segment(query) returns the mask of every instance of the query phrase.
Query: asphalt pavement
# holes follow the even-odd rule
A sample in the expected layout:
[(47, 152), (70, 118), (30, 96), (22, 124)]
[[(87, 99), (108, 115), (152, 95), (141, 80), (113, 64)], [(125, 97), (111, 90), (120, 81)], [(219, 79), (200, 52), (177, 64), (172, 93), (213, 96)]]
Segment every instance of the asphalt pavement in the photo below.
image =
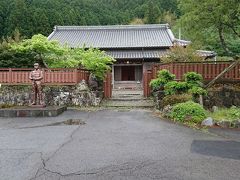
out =
[[(206, 132), (192, 129), (162, 120), (154, 114), (151, 110), (135, 109), (129, 110), (125, 109), (119, 110), (111, 110), (88, 111), (69, 110), (57, 117), (51, 118), (0, 118), (0, 180), (115, 180), (150, 180), (154, 179), (169, 180), (236, 180), (240, 179), (240, 140), (239, 131), (223, 133), (221, 132)], [(79, 120), (84, 123), (77, 125), (67, 125), (62, 122), (70, 119)]]

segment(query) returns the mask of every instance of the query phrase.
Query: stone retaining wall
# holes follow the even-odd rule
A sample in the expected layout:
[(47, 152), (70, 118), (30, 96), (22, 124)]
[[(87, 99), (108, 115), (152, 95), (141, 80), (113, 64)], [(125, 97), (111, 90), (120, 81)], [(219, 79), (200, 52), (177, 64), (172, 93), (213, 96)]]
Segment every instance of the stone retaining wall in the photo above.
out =
[[(76, 86), (47, 86), (43, 87), (44, 97), (46, 105), (55, 105), (59, 106), (63, 105), (70, 106), (98, 106), (100, 103), (102, 99), (102, 93), (95, 91), (90, 91), (86, 84), (82, 82)], [(31, 86), (1, 86), (0, 91), (0, 105), (6, 104), (13, 105), (22, 106), (26, 106), (30, 104), (31, 95)]]
[[(222, 107), (228, 107), (235, 106), (240, 107), (240, 84), (215, 84), (214, 86), (208, 89), (208, 95), (203, 97), (203, 99), (204, 107), (208, 109), (212, 109), (213, 106)], [(154, 93), (153, 93), (155, 104), (158, 109), (162, 109), (163, 107), (162, 102), (163, 96), (164, 98), (164, 93), (163, 91), (159, 91)], [(198, 101), (197, 99), (194, 100)]]
[(240, 88), (239, 84), (217, 84), (211, 88), (208, 89), (208, 95), (204, 97), (204, 106), (209, 109), (211, 109), (213, 106), (222, 107), (240, 106)]

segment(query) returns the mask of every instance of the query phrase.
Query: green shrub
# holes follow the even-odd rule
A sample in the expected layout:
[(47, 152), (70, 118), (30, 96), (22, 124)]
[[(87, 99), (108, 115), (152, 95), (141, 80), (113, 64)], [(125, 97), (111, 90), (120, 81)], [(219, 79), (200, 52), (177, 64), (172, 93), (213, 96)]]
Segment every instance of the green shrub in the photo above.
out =
[(173, 81), (175, 79), (175, 75), (169, 72), (168, 70), (164, 69), (162, 71), (161, 69), (158, 73), (157, 77), (163, 80), (165, 80), (166, 83), (170, 81)]
[(172, 111), (171, 110), (170, 116), (173, 120), (182, 122), (186, 122), (201, 123), (206, 117), (206, 112), (202, 106), (200, 104), (192, 102), (193, 101), (187, 101), (189, 102), (181, 103), (174, 105)]
[(169, 82), (165, 85), (164, 90), (164, 91), (166, 95), (179, 94), (186, 93), (189, 89), (189, 87), (187, 83), (186, 82), (182, 82), (172, 81), (170, 82)]
[(150, 88), (151, 87), (153, 91), (157, 91), (161, 89), (163, 89), (165, 83), (166, 82), (161, 79), (158, 78), (156, 79), (151, 80), (150, 84)]
[(194, 86), (190, 89), (189, 88), (189, 93), (190, 93), (195, 96), (202, 95), (207, 95), (207, 91), (204, 89), (200, 87)]
[(160, 71), (159, 70), (157, 77), (157, 79), (155, 79), (151, 80), (150, 84), (149, 84), (153, 91), (157, 91), (161, 89), (163, 89), (163, 88), (165, 85), (166, 84), (171, 81), (173, 81), (175, 77), (175, 75), (171, 74), (168, 70), (164, 69)]
[(161, 104), (162, 107), (164, 107), (168, 105), (172, 105), (170, 106), (177, 104), (177, 103), (181, 103), (186, 102), (192, 100), (192, 95), (190, 94), (179, 94), (175, 95), (168, 95), (163, 98)]
[(189, 72), (185, 74), (184, 74), (183, 78), (184, 77), (185, 82), (190, 83), (196, 84), (197, 83), (202, 81), (203, 79), (202, 75), (195, 72)]

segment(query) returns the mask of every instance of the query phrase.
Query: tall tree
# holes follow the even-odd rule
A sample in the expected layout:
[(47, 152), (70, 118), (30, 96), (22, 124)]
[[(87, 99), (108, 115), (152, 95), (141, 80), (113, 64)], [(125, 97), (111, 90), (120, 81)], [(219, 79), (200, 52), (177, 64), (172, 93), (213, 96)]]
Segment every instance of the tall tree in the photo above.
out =
[(18, 29), (22, 34), (29, 35), (32, 33), (32, 22), (31, 17), (26, 5), (25, 0), (15, 0), (13, 5), (13, 9), (12, 9), (10, 14), (7, 20), (7, 24), (6, 25), (8, 26), (7, 31), (8, 29), (8, 33), (12, 33), (15, 29)]
[(50, 33), (55, 25), (98, 25), (121, 24), (129, 24), (136, 18), (144, 19), (146, 23), (158, 23), (161, 16), (160, 12), (169, 11), (174, 14), (177, 10), (176, 5), (176, 0), (130, 0), (78, 0), (12, 0), (14, 1), (6, 0), (0, 0), (0, 36), (6, 36), (12, 33), (16, 28), (19, 29), (22, 34), (27, 37), (31, 37), (32, 35), (40, 33), (46, 35)]
[(148, 3), (148, 7), (146, 11), (146, 23), (150, 24), (154, 24), (159, 23), (160, 11), (159, 7), (155, 5), (153, 1), (149, 1)]
[(238, 45), (240, 45), (240, 5), (239, 0), (203, 0), (199, 1), (185, 0), (179, 0), (179, 6), (183, 14), (180, 19), (179, 22), (182, 26), (185, 32), (185, 36), (190, 38), (191, 40), (200, 42), (203, 44), (211, 44), (215, 46), (219, 42), (225, 55), (232, 55), (240, 52), (234, 52), (234, 49), (230, 49), (233, 42), (231, 39), (236, 39)]

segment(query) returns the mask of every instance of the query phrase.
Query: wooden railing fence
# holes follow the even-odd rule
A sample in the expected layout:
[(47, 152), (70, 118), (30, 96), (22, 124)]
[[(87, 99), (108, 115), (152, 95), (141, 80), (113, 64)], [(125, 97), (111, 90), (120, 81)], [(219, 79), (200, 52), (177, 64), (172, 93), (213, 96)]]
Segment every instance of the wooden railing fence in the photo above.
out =
[[(82, 69), (65, 68), (63, 69), (54, 69), (50, 68), (52, 69), (42, 69), (44, 75), (44, 79), (41, 81), (45, 84), (60, 85), (73, 85), (78, 83), (82, 80), (84, 80), (88, 81), (89, 73), (89, 71)], [(29, 79), (29, 74), (32, 69), (14, 68), (0, 68), (0, 84), (15, 85), (21, 85), (30, 84), (31, 82)]]
[[(157, 73), (159, 70), (166, 69), (170, 71), (172, 73), (176, 75), (176, 80), (181, 80), (183, 75), (188, 72), (192, 72), (193, 71), (202, 74), (204, 80), (211, 80), (217, 76), (219, 74), (225, 69), (230, 66), (231, 62), (232, 61), (222, 62), (217, 62), (213, 61), (215, 62), (187, 62), (173, 63), (159, 64), (154, 66), (152, 71), (153, 73), (153, 79), (157, 78)], [(223, 76), (222, 79), (233, 80), (240, 80), (240, 73), (239, 68), (240, 70), (240, 64), (236, 66), (230, 71)]]
[[(151, 92), (151, 88), (149, 86), (150, 81), (153, 79), (157, 78), (158, 71), (165, 69), (169, 70), (172, 73), (176, 75), (176, 80), (181, 80), (183, 79), (183, 75), (188, 72), (196, 72), (202, 75), (204, 80), (205, 81), (209, 81), (213, 79), (217, 76), (225, 69), (230, 66), (233, 62), (229, 61), (215, 62), (216, 61), (212, 62), (187, 62), (171, 63), (157, 64), (153, 66), (151, 71), (145, 72), (144, 73), (144, 96), (146, 97), (150, 96)], [(238, 64), (232, 69), (221, 77), (221, 80), (226, 81), (240, 81), (240, 64)]]

